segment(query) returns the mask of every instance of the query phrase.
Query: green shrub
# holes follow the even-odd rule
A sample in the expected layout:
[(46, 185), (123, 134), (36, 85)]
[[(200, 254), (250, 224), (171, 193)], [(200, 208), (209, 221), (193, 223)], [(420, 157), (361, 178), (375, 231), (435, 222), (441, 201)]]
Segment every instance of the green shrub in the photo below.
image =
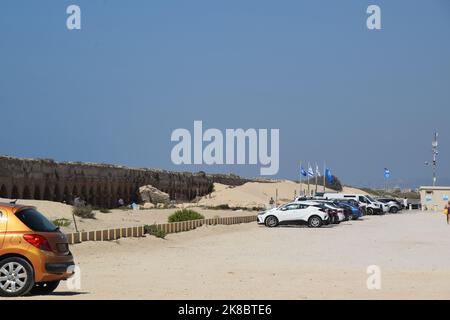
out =
[(61, 219), (56, 219), (52, 221), (55, 226), (62, 227), (66, 227), (70, 226), (71, 222), (69, 219), (63, 218), (59, 218)]
[(102, 213), (110, 213), (112, 212), (108, 209), (106, 208), (102, 208), (98, 210)]
[(84, 218), (91, 219), (95, 219), (95, 212), (93, 212), (92, 207), (89, 205), (81, 205), (77, 206), (74, 206), (73, 209), (73, 214), (79, 217)]
[(193, 210), (187, 209), (183, 209), (181, 210), (177, 210), (176, 212), (169, 216), (168, 221), (171, 222), (177, 222), (193, 220), (204, 219), (204, 216)]
[(155, 236), (155, 237), (164, 239), (166, 235), (165, 231), (159, 228), (158, 226), (154, 224), (155, 225), (145, 225), (144, 228), (144, 233), (147, 234)]

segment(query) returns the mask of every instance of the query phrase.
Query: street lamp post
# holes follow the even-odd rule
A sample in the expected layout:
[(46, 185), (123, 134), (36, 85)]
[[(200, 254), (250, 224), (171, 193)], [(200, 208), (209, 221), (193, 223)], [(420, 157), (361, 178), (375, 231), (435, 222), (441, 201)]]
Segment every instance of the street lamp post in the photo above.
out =
[(432, 164), (433, 168), (433, 187), (436, 186), (437, 177), (436, 174), (437, 159), (438, 151), (438, 142), (437, 137), (438, 139), (438, 134), (437, 131), (434, 135), (434, 138), (432, 144), (433, 162)]
[[(436, 186), (437, 178), (436, 170), (437, 166), (437, 155), (439, 154), (438, 149), (438, 133), (436, 132), (435, 131), (434, 136), (432, 143), (432, 162), (433, 182), (433, 187)], [(429, 161), (425, 162), (425, 165), (429, 165)]]
[[(439, 153), (438, 149), (438, 145), (439, 145), (437, 140), (438, 136), (438, 133), (436, 132), (435, 131), (433, 141), (431, 144), (431, 149), (433, 153), (433, 163), (431, 164), (433, 168), (433, 187), (437, 186), (436, 185), (437, 177), (436, 173), (437, 161), (437, 156)], [(427, 166), (430, 164), (427, 160), (425, 163), (426, 167)]]

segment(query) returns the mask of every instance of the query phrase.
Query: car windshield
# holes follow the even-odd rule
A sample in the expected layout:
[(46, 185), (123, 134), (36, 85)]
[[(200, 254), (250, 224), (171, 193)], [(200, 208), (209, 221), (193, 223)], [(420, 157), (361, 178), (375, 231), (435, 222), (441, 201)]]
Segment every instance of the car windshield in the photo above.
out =
[(372, 202), (375, 202), (375, 200), (369, 196), (366, 196), (367, 199)]
[(51, 222), (41, 213), (34, 209), (25, 209), (19, 211), (15, 213), (16, 217), (29, 228), (34, 231), (39, 232), (53, 232), (58, 230), (59, 228), (57, 227)]

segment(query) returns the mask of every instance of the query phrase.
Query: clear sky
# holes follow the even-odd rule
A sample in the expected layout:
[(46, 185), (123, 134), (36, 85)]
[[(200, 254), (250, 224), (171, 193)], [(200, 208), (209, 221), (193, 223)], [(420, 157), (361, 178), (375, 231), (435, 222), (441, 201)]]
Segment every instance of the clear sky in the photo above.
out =
[[(382, 187), (384, 166), (392, 170), (391, 184), (405, 187), (431, 183), (431, 169), (424, 166), (424, 162), (431, 159), (431, 139), (435, 129), (440, 133), (439, 182), (450, 184), (450, 0), (368, 1), (235, 0), (149, 1), (100, 0), (40, 1), (1, 0), (0, 5), (0, 100), (1, 116), (0, 154), (61, 160), (98, 162), (189, 171), (230, 172), (247, 176), (259, 175), (259, 166), (175, 166), (170, 159), (172, 131), (177, 128), (192, 129), (194, 120), (202, 120), (205, 128), (280, 128), (280, 170), (277, 177), (297, 179), (300, 161), (323, 164), (324, 160), (345, 184)], [(380, 5), (382, 12), (382, 30), (371, 31), (366, 28), (366, 9), (370, 3)], [(80, 5), (82, 14), (82, 30), (70, 31), (66, 28), (66, 7), (71, 4)]]

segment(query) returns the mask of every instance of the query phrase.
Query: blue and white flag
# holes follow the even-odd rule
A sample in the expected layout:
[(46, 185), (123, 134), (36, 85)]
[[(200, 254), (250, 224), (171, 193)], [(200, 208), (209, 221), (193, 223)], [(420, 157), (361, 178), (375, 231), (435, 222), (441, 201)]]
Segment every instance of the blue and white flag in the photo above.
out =
[(320, 172), (319, 167), (316, 163), (316, 175), (319, 177), (321, 177), (321, 173)]
[(387, 168), (385, 168), (384, 171), (384, 176), (386, 179), (390, 178), (391, 174), (390, 170)]
[(307, 173), (303, 167), (302, 165), (301, 168), (301, 175), (305, 177), (307, 177)]
[(328, 168), (326, 168), (326, 172), (325, 174), (327, 179), (330, 184), (334, 183), (333, 182), (333, 175), (332, 177), (331, 170)]
[(309, 166), (308, 171), (308, 177), (314, 177), (314, 171), (311, 166)]

